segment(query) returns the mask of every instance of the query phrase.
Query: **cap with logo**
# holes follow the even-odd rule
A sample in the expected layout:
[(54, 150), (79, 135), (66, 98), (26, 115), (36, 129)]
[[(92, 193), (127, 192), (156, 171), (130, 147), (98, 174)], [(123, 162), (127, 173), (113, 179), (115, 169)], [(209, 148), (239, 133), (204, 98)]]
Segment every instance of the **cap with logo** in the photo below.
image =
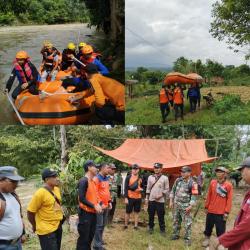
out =
[(249, 168), (250, 168), (250, 157), (247, 157), (240, 165), (237, 169), (238, 170), (240, 170), (246, 167)]
[(133, 169), (139, 169), (140, 168), (138, 164), (134, 164), (130, 167)]
[(183, 166), (180, 170), (180, 172), (186, 173), (187, 172), (192, 172), (192, 171), (191, 167), (187, 166)]
[(50, 177), (54, 177), (58, 176), (57, 170), (56, 172), (54, 169), (49, 168), (45, 168), (42, 172), (42, 179), (45, 180), (45, 179)]
[(223, 166), (218, 166), (217, 168), (216, 166), (215, 172), (221, 171), (222, 172), (229, 173), (229, 170)]
[(19, 181), (24, 180), (24, 177), (23, 177), (19, 175), (18, 174), (17, 168), (16, 168), (12, 166), (3, 166), (1, 167), (0, 168), (0, 178), (3, 177), (7, 178), (14, 181)]
[(116, 168), (115, 164), (111, 163), (109, 164), (111, 168), (112, 169), (116, 169)]
[(154, 163), (154, 168), (162, 168), (163, 166), (163, 164), (161, 163)]

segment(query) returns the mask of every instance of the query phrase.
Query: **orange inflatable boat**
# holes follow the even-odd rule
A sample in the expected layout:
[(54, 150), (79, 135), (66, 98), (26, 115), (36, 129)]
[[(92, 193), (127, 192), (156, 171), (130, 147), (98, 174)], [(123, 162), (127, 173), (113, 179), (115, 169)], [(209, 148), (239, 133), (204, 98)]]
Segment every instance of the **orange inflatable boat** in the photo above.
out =
[(82, 92), (74, 93), (69, 93), (61, 86), (62, 82), (60, 79), (64, 77), (69, 75), (69, 73), (59, 72), (55, 81), (51, 82), (45, 82), (40, 84), (39, 89), (42, 93), (39, 95), (31, 95), (28, 91), (24, 91), (16, 98), (15, 104), (25, 124), (30, 125), (43, 125), (62, 124), (66, 125), (75, 124), (84, 124), (88, 122), (94, 113), (94, 103), (95, 99), (93, 95), (82, 99), (76, 104), (72, 104), (68, 101), (70, 97), (80, 94)]
[(199, 75), (195, 73), (191, 73), (186, 75), (178, 72), (171, 72), (165, 76), (164, 83), (167, 85), (178, 83), (185, 84), (190, 84), (201, 83), (203, 80), (203, 78)]

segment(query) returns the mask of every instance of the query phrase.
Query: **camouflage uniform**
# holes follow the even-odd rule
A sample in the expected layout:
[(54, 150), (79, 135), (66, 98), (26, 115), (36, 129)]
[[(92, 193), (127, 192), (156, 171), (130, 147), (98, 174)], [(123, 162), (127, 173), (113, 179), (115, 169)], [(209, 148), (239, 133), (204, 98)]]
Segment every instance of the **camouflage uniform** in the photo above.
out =
[(170, 194), (170, 198), (172, 199), (174, 204), (173, 223), (173, 236), (179, 237), (179, 235), (181, 227), (181, 223), (183, 220), (185, 231), (184, 239), (186, 240), (190, 240), (191, 238), (191, 232), (192, 218), (191, 213), (186, 214), (185, 209), (191, 205), (193, 206), (196, 202), (196, 196), (190, 194), (189, 181), (185, 181), (184, 179), (180, 178), (178, 178), (175, 182), (173, 186), (172, 190)]
[(117, 188), (118, 190), (117, 183), (117, 178), (114, 174), (114, 176), (110, 176), (109, 181), (110, 186), (110, 190), (112, 201), (117, 198)]

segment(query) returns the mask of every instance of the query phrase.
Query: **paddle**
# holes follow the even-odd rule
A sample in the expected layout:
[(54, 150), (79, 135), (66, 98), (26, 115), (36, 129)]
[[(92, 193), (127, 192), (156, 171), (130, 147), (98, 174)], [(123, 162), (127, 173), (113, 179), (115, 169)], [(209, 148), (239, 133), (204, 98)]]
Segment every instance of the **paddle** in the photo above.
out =
[(26, 125), (25, 124), (19, 113), (12, 100), (11, 97), (10, 97), (8, 92), (6, 92), (6, 95), (9, 101), (17, 116), (22, 125)]
[(84, 67), (86, 67), (86, 65), (76, 58), (74, 56), (72, 59), (80, 64)]

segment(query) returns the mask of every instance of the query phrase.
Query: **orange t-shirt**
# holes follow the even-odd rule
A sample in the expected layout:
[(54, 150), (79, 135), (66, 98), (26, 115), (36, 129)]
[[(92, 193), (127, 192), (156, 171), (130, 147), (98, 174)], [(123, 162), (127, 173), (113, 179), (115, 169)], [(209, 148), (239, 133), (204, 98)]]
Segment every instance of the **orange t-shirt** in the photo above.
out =
[[(129, 186), (133, 185), (133, 183), (134, 183), (138, 180), (138, 187), (135, 191), (129, 190), (128, 191), (128, 198), (139, 199), (142, 197), (141, 192), (141, 186), (142, 182), (141, 179), (137, 176), (135, 176), (131, 175), (129, 182)], [(139, 178), (139, 180), (137, 179)]]
[(176, 104), (183, 104), (183, 94), (182, 90), (178, 87), (174, 90), (173, 98), (173, 102)]
[(226, 181), (219, 185), (227, 191), (227, 193), (226, 197), (222, 197), (216, 192), (217, 186), (217, 180), (212, 180), (210, 184), (208, 192), (207, 197), (205, 204), (205, 208), (208, 209), (208, 213), (219, 214), (223, 215), (221, 214), (229, 213), (231, 209), (232, 205), (233, 187), (231, 183), (227, 181)]
[(163, 87), (160, 91), (159, 96), (159, 102), (162, 104), (168, 103), (169, 101), (168, 97), (166, 93), (166, 91)]

